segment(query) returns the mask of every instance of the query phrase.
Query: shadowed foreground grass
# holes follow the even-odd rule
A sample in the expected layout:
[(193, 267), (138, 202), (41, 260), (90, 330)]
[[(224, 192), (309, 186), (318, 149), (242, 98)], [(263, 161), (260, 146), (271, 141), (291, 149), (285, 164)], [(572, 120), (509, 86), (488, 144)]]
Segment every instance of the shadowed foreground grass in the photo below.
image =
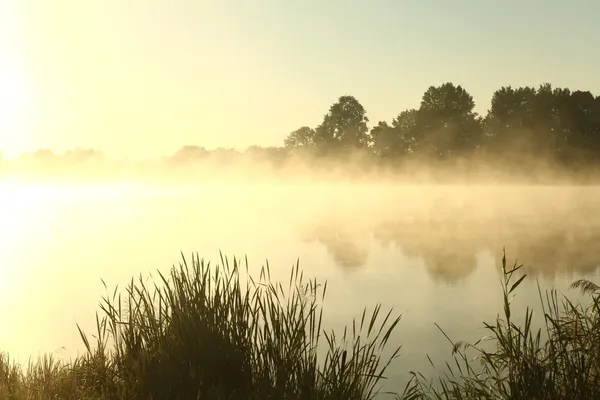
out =
[(472, 344), (452, 341), (438, 325), (441, 332), (451, 344), (454, 364), (448, 362), (436, 381), (429, 381), (420, 373), (413, 373), (413, 380), (402, 398), (419, 399), (557, 399), (600, 399), (600, 287), (589, 281), (580, 280), (573, 283), (571, 288), (578, 288), (592, 299), (585, 304), (574, 304), (555, 290), (543, 293), (537, 285), (543, 314), (542, 324), (543, 328), (533, 329), (533, 309), (526, 307), (524, 314), (515, 315), (511, 305), (514, 293), (527, 275), (517, 275), (523, 265), (507, 266), (505, 255), (502, 259), (503, 278), (502, 285), (503, 311), (493, 323), (483, 323), (489, 335)]
[[(215, 268), (194, 256), (189, 267), (185, 260), (166, 277), (162, 275), (148, 288), (142, 279), (129, 285), (122, 297), (116, 291), (102, 300), (94, 343), (80, 330), (87, 352), (69, 365), (61, 364), (49, 357), (29, 367), (25, 374), (5, 358), (0, 363), (0, 398), (29, 399), (361, 399), (372, 398), (388, 363), (397, 353), (383, 363), (378, 355), (401, 317), (392, 317), (391, 310), (384, 316), (379, 305), (369, 314), (365, 311), (360, 319), (338, 339), (335, 334), (322, 332), (320, 304), (326, 292), (326, 285), (320, 285), (314, 280), (305, 281), (297, 265), (293, 268), (287, 286), (271, 281), (268, 265), (262, 269), (257, 282), (240, 270), (237, 260), (231, 265), (223, 258), (221, 267)], [(325, 347), (323, 360), (316, 357), (320, 342)]]
[[(150, 288), (142, 279), (132, 282), (121, 295), (117, 290), (102, 299), (93, 341), (80, 330), (87, 352), (68, 364), (47, 356), (23, 369), (5, 356), (0, 356), (0, 399), (371, 399), (378, 393), (386, 368), (398, 356), (399, 348), (387, 349), (388, 357), (382, 358), (382, 352), (400, 318), (389, 311), (383, 314), (379, 304), (370, 312), (365, 311), (338, 337), (321, 329), (322, 303), (327, 286), (304, 278), (296, 264), (286, 285), (271, 280), (268, 264), (255, 282), (238, 263), (221, 258), (221, 267), (214, 268), (195, 256), (189, 266), (185, 260), (167, 276), (160, 275)], [(588, 305), (573, 304), (553, 291), (540, 295), (546, 328), (534, 331), (532, 327), (533, 313), (528, 307), (520, 325), (511, 308), (511, 298), (525, 276), (515, 277), (521, 266), (508, 267), (503, 257), (503, 282), (504, 310), (494, 323), (484, 324), (490, 336), (472, 345), (450, 340), (455, 360), (432, 382), (416, 371), (399, 399), (600, 399), (600, 289), (588, 281), (574, 283), (592, 298)], [(491, 342), (494, 351), (486, 350)]]

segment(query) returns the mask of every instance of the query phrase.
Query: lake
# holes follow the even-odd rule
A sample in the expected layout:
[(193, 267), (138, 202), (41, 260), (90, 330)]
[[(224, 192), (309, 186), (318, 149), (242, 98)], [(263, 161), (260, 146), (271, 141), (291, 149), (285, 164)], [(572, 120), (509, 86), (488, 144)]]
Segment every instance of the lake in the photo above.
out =
[(213, 186), (201, 188), (155, 188), (127, 185), (97, 186), (0, 186), (0, 349), (23, 363), (28, 357), (50, 352), (67, 359), (84, 350), (75, 323), (94, 333), (96, 308), (105, 291), (101, 278), (110, 288), (127, 283), (132, 277), (168, 269), (193, 252), (217, 264), (220, 250), (228, 257), (247, 257), (252, 271), (257, 272), (268, 258), (273, 278), (287, 281), (290, 270), (298, 258), (305, 275), (329, 282), (323, 313), (327, 329), (341, 327), (360, 315), (364, 307), (380, 303), (404, 315), (390, 345), (403, 344), (400, 357), (389, 371), (390, 381), (385, 387), (395, 389), (407, 379), (410, 369), (432, 374), (425, 354), (440, 362), (450, 357), (451, 347), (434, 325), (437, 321), (453, 339), (475, 340), (485, 335), (481, 320), (492, 321), (501, 309), (500, 269), (503, 245), (509, 261), (525, 264), (529, 277), (518, 294), (518, 304), (538, 304), (537, 280), (543, 288), (555, 287), (577, 299), (578, 293), (568, 288), (575, 279), (584, 277), (600, 283), (600, 187), (499, 186), (355, 185), (331, 182), (318, 184)]

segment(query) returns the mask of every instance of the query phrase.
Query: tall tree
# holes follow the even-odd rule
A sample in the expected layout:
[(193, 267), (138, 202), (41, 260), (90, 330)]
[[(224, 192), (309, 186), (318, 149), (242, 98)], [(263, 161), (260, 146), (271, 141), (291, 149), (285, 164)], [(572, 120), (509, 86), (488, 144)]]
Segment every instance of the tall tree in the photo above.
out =
[(427, 89), (422, 98), (419, 110), (416, 115), (416, 147), (418, 151), (428, 155), (444, 157), (453, 154), (464, 154), (474, 150), (478, 147), (482, 135), (481, 122), (479, 117), (474, 111), (475, 104), (472, 96), (463, 88), (449, 82), (437, 87), (432, 86)]
[(327, 151), (335, 151), (345, 149), (356, 149), (369, 147), (370, 139), (367, 126), (368, 120), (365, 109), (360, 102), (352, 96), (345, 95), (339, 98), (337, 102), (330, 107), (329, 111), (324, 117), (323, 122), (315, 129), (315, 142), (318, 148)]

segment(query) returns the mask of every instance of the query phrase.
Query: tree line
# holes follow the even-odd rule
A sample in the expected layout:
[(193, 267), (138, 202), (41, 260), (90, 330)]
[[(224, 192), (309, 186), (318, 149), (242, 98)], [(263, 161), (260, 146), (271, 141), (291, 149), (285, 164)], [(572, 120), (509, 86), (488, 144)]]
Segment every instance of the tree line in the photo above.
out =
[(537, 157), (559, 162), (568, 165), (590, 163), (600, 159), (600, 96), (595, 96), (589, 91), (572, 91), (567, 88), (553, 88), (548, 82), (537, 87), (502, 87), (493, 94), (490, 108), (485, 116), (476, 114), (474, 98), (461, 86), (449, 82), (429, 87), (422, 96), (419, 108), (401, 111), (391, 122), (380, 121), (370, 129), (366, 110), (356, 98), (348, 95), (342, 96), (332, 105), (320, 124), (315, 129), (304, 126), (290, 133), (284, 141), (284, 147), (293, 153), (336, 154), (352, 151), (366, 151), (382, 159), (426, 158), (443, 160), (475, 157), (482, 158), (495, 157), (509, 162), (524, 157)]
[[(156, 160), (160, 165), (182, 167), (205, 162), (225, 168), (250, 161), (264, 163), (276, 167), (299, 158), (307, 160), (309, 165), (319, 166), (318, 160), (344, 159), (346, 155), (359, 156), (349, 160), (377, 161), (391, 165), (413, 161), (431, 164), (476, 161), (493, 167), (499, 164), (524, 171), (540, 160), (565, 169), (600, 166), (600, 96), (595, 96), (589, 91), (554, 88), (546, 82), (537, 88), (505, 86), (494, 92), (487, 115), (480, 115), (476, 112), (474, 98), (461, 86), (449, 82), (427, 88), (417, 109), (405, 109), (389, 121), (379, 121), (370, 128), (366, 109), (354, 96), (342, 95), (330, 108), (319, 125), (313, 128), (304, 126), (288, 134), (283, 141), (283, 146), (251, 146), (243, 151), (227, 148), (207, 149), (198, 145), (187, 145), (161, 160)], [(66, 166), (90, 164), (99, 166), (107, 162), (102, 152), (94, 149), (76, 149), (59, 155), (47, 149), (23, 155), (13, 163), (17, 170), (22, 165)], [(3, 162), (4, 167), (12, 163)]]

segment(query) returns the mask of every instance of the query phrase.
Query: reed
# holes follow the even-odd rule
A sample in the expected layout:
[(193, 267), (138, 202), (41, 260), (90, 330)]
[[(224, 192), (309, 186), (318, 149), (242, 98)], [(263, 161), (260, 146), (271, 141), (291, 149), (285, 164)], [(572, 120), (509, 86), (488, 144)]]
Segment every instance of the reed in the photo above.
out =
[(150, 285), (142, 279), (134, 280), (121, 293), (117, 288), (103, 299), (96, 317), (97, 325), (93, 339), (78, 328), (87, 352), (71, 363), (63, 364), (47, 357), (30, 366), (26, 372), (5, 358), (0, 359), (0, 398), (15, 399), (328, 399), (372, 399), (378, 392), (380, 382), (390, 361), (398, 356), (399, 347), (385, 361), (380, 354), (401, 317), (392, 315), (392, 309), (384, 314), (379, 304), (370, 313), (366, 310), (339, 337), (322, 329), (322, 304), (327, 286), (305, 278), (296, 263), (287, 286), (272, 281), (268, 264), (262, 269), (258, 281), (251, 278), (236, 259), (231, 263), (221, 256), (221, 265), (213, 267), (195, 255), (189, 264), (186, 259), (167, 276), (160, 274)]
[[(268, 262), (255, 281), (248, 273), (248, 264), (221, 257), (221, 264), (213, 266), (195, 255), (189, 264), (185, 259), (167, 275), (160, 274), (150, 283), (141, 278), (131, 281), (123, 292), (116, 288), (102, 299), (96, 318), (96, 331), (91, 337), (78, 328), (87, 352), (71, 362), (65, 364), (47, 355), (24, 369), (0, 353), (0, 399), (372, 399), (377, 395), (387, 367), (398, 355), (400, 347), (392, 349), (389, 357), (382, 358), (383, 350), (400, 319), (391, 310), (383, 314), (381, 304), (363, 313), (338, 335), (322, 329), (322, 305), (328, 286), (313, 279), (306, 280), (296, 263), (286, 284), (272, 281)], [(402, 393), (395, 396), (402, 399), (600, 399), (600, 287), (588, 281), (578, 280), (571, 286), (582, 291), (589, 301), (575, 304), (554, 290), (543, 293), (538, 286), (542, 315), (541, 328), (534, 329), (534, 310), (527, 306), (523, 315), (516, 315), (512, 301), (525, 276), (521, 272), (522, 265), (508, 266), (505, 254), (502, 260), (503, 278), (501, 284), (504, 308), (493, 323), (483, 323), (489, 335), (472, 344), (453, 340), (438, 326), (452, 348), (453, 363), (446, 363), (433, 380), (416, 371)]]
[(452, 347), (454, 363), (447, 363), (436, 381), (428, 380), (423, 374), (415, 372), (407, 390), (401, 398), (408, 399), (563, 399), (579, 400), (600, 398), (600, 287), (589, 281), (580, 280), (573, 283), (572, 288), (578, 288), (589, 297), (589, 302), (574, 304), (555, 290), (542, 292), (538, 284), (538, 290), (543, 317), (542, 328), (534, 329), (534, 311), (527, 306), (522, 320), (518, 323), (511, 303), (516, 291), (527, 275), (519, 275), (522, 265), (507, 266), (505, 254), (502, 260), (503, 278), (502, 282), (503, 310), (494, 323), (483, 323), (489, 335), (473, 344), (452, 341), (438, 325), (438, 327)]

